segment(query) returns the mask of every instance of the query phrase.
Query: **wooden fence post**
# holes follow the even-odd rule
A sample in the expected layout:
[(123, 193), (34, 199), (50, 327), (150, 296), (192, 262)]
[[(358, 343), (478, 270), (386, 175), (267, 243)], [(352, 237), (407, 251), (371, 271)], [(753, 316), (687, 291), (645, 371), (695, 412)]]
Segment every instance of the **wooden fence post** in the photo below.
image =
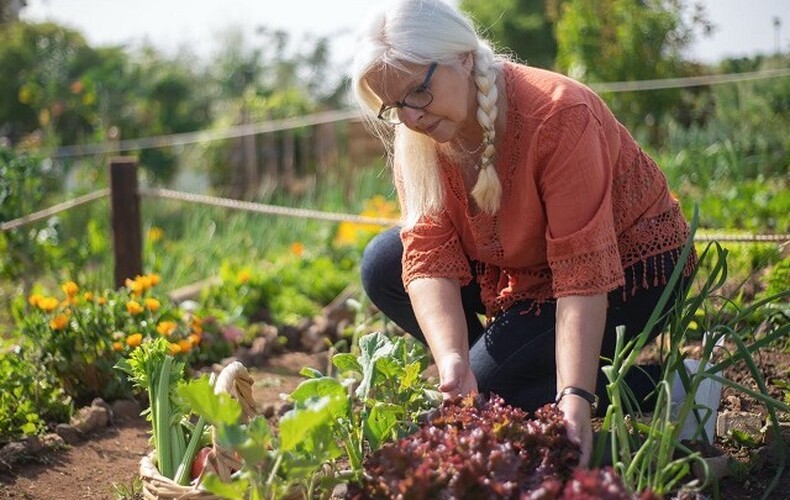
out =
[(124, 286), (126, 279), (135, 277), (142, 274), (142, 239), (141, 230), (140, 199), (138, 189), (137, 166), (137, 159), (133, 157), (118, 157), (110, 159), (111, 218), (115, 265), (114, 275), (116, 288)]

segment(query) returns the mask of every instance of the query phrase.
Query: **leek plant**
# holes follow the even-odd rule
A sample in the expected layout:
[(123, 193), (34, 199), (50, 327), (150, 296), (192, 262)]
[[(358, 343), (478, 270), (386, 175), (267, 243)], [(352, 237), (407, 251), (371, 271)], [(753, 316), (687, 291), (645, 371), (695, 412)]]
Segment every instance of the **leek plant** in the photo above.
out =
[[(613, 465), (631, 491), (650, 490), (663, 495), (680, 489), (700, 490), (706, 486), (705, 482), (687, 481), (693, 463), (698, 461), (707, 478), (707, 465), (699, 453), (693, 452), (681, 443), (681, 428), (687, 418), (694, 418), (698, 425), (695, 436), (707, 441), (708, 437), (703, 428), (707, 419), (717, 417), (709, 409), (695, 403), (695, 395), (703, 380), (707, 379), (731, 387), (756, 399), (766, 406), (777, 442), (781, 441), (776, 411), (790, 411), (789, 405), (770, 397), (765, 383), (752, 357), (757, 350), (788, 335), (790, 324), (780, 324), (765, 336), (748, 344), (742, 339), (754, 337), (752, 332), (738, 325), (759, 308), (788, 296), (790, 292), (785, 291), (757, 301), (739, 311), (735, 316), (708, 326), (699, 361), (699, 371), (688, 373), (684, 364), (687, 355), (684, 351), (696, 312), (705, 306), (727, 280), (726, 250), (713, 241), (700, 255), (699, 261), (713, 260), (709, 274), (703, 279), (697, 275), (700, 265), (691, 278), (701, 282), (696, 293), (685, 296), (679, 294), (669, 316), (662, 315), (673, 289), (678, 285), (685, 263), (690, 256), (699, 215), (696, 208), (691, 226), (691, 235), (669, 280), (666, 288), (642, 332), (626, 344), (623, 327), (618, 328), (615, 354), (603, 371), (608, 380), (607, 392), (611, 401), (595, 449), (593, 465), (602, 463), (606, 440), (610, 440)], [(639, 403), (624, 382), (625, 375), (636, 363), (638, 355), (647, 342), (654, 326), (667, 324), (669, 339), (667, 351), (661, 353), (664, 369), (656, 388), (656, 406), (650, 419), (632, 419), (627, 415), (641, 415)], [(746, 363), (760, 391), (755, 391), (720, 375), (728, 366), (739, 362)], [(784, 447), (779, 446), (779, 465), (776, 475), (763, 494), (767, 499), (780, 477), (786, 462)], [(671, 401), (672, 383), (677, 377), (683, 385), (686, 397), (681, 401)], [(735, 352), (714, 353), (715, 347), (726, 341), (735, 346)], [(672, 406), (680, 409), (673, 415)]]

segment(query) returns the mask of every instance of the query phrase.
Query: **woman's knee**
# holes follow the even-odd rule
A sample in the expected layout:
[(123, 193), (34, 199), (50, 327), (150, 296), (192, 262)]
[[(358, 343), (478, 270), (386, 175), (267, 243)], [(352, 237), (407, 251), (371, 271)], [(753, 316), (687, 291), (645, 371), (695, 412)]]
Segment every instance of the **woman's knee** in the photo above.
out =
[(372, 239), (363, 252), (360, 267), (361, 282), (366, 294), (375, 301), (376, 296), (382, 291), (390, 288), (398, 284), (402, 287), (401, 275), (402, 271), (402, 257), (403, 249), (399, 234), (399, 229), (395, 227), (383, 232)]

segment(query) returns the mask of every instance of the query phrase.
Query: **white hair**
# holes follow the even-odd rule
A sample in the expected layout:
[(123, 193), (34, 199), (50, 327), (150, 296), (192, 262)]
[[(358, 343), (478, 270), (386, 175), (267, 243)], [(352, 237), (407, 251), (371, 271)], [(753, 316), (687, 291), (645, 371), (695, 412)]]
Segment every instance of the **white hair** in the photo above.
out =
[(498, 92), (496, 78), (503, 58), (495, 55), (491, 47), (478, 36), (471, 21), (453, 7), (441, 0), (396, 0), (368, 20), (359, 32), (352, 70), (352, 88), (369, 124), (387, 146), (390, 159), (397, 158), (401, 169), (404, 194), (404, 226), (411, 227), (424, 215), (434, 215), (442, 209), (444, 195), (440, 175), (435, 142), (427, 136), (413, 131), (404, 126), (395, 126), (394, 136), (389, 126), (375, 119), (383, 101), (369, 88), (366, 78), (371, 71), (381, 68), (403, 68), (405, 63), (428, 65), (434, 62), (441, 64), (459, 64), (463, 55), (472, 53), (474, 63), (474, 79), (477, 89), (477, 119), (483, 130), (484, 149), (482, 153), (478, 180), (472, 191), (472, 196), (483, 211), (493, 213), (498, 209), (501, 196), (501, 185), (493, 165), (495, 152), (494, 142)]

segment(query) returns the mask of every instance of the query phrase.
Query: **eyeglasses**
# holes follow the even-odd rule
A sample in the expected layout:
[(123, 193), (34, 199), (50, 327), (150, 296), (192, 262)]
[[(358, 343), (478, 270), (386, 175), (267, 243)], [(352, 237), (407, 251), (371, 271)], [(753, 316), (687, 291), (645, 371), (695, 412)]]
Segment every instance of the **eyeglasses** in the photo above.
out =
[(389, 105), (382, 105), (378, 114), (378, 118), (390, 124), (398, 124), (402, 123), (399, 114), (399, 110), (405, 107), (418, 110), (426, 107), (433, 101), (433, 96), (427, 88), (430, 80), (438, 64), (435, 62), (430, 65), (424, 81), (418, 86), (413, 89), (406, 95), (402, 101)]

